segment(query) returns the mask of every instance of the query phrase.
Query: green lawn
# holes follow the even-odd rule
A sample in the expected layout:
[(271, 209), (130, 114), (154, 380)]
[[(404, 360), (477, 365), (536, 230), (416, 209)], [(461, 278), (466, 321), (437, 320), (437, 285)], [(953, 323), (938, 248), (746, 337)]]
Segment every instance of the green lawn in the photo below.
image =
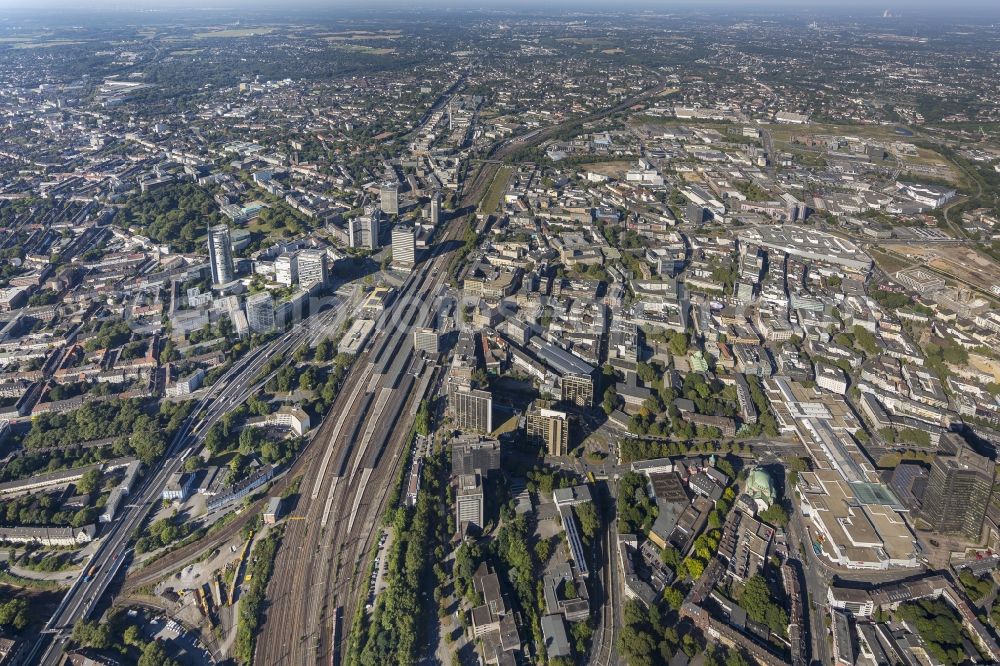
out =
[(503, 166), (498, 171), (495, 177), (480, 204), (479, 211), (488, 214), (493, 213), (499, 206), (500, 200), (504, 193), (513, 169), (511, 167)]

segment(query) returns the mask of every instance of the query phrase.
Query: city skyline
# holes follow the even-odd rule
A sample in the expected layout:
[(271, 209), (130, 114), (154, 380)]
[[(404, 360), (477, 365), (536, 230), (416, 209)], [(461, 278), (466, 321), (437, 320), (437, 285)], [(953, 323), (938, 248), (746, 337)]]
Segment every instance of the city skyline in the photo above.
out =
[(1000, 663), (1000, 33), (980, 6), (806, 2), (487, 3), (246, 5), (103, 2), (68, 10), (0, 5), (0, 663), (282, 666), (293, 664), (474, 666), (874, 666), (892, 663)]

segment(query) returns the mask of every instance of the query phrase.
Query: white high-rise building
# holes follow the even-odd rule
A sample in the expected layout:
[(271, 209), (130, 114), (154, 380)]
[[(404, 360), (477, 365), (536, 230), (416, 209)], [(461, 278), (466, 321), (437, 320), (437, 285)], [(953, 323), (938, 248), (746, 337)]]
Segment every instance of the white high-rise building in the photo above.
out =
[(348, 224), (349, 242), (350, 247), (374, 250), (379, 249), (379, 238), (380, 216), (377, 210), (367, 211), (365, 215), (351, 219)]
[(385, 214), (398, 215), (399, 210), (398, 201), (398, 183), (387, 181), (381, 184), (380, 189), (380, 207)]
[(325, 251), (316, 249), (307, 249), (298, 252), (298, 281), (300, 285), (305, 286), (315, 283), (325, 284), (328, 280), (328, 273), (327, 256)]
[(437, 354), (439, 351), (439, 338), (437, 332), (432, 328), (416, 328), (413, 333), (413, 342), (415, 351), (424, 351), (430, 354)]
[(394, 267), (406, 270), (412, 269), (415, 264), (415, 235), (414, 228), (397, 225), (392, 232), (392, 263)]
[(275, 271), (275, 281), (286, 286), (292, 286), (298, 282), (298, 262), (295, 254), (289, 252), (285, 252), (278, 256), (274, 263)]
[(484, 523), (484, 491), (481, 476), (477, 474), (460, 475), (458, 479), (458, 488), (455, 499), (456, 515), (456, 529), (461, 530), (464, 524), (473, 525), (477, 527), (482, 527)]
[(245, 306), (248, 325), (255, 332), (268, 332), (274, 328), (275, 320), (275, 316), (272, 296), (267, 292), (261, 292), (247, 297)]
[(435, 227), (437, 227), (440, 221), (440, 217), (441, 195), (439, 191), (435, 191), (431, 196), (430, 205), (430, 224)]
[(227, 225), (221, 224), (208, 229), (208, 248), (213, 284), (224, 285), (232, 282), (235, 277), (235, 272), (230, 231)]

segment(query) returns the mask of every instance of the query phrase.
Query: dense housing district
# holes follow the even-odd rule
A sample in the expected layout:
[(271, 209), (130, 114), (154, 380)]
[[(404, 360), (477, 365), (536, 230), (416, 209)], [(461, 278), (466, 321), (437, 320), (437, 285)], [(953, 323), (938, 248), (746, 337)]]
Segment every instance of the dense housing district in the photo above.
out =
[(978, 17), (869, 14), (848, 17), (814, 9), (738, 14), (501, 13), (474, 11), (221, 12), (6, 17), (0, 31), (0, 665), (435, 664), (662, 666), (973, 664), (1000, 662), (1000, 503), (996, 470), (1000, 431), (1000, 36)]

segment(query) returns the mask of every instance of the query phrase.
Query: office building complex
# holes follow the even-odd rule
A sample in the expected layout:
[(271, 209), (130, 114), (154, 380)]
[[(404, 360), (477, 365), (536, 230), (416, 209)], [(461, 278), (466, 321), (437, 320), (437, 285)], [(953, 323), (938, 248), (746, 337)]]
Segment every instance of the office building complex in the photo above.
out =
[(453, 475), (461, 475), (478, 474), (483, 477), (488, 477), (492, 471), (500, 470), (501, 460), (500, 441), (489, 439), (484, 439), (477, 435), (461, 435), (453, 441), (451, 462)]
[(268, 332), (274, 328), (275, 320), (275, 315), (272, 296), (267, 292), (261, 292), (247, 297), (245, 306), (247, 323), (252, 331), (257, 333)]
[(413, 335), (414, 350), (419, 351), (423, 351), (429, 354), (437, 354), (439, 351), (439, 341), (437, 332), (432, 328), (419, 328), (414, 330)]
[(550, 401), (535, 401), (526, 413), (526, 433), (529, 440), (544, 445), (549, 455), (558, 456), (567, 455), (569, 446), (569, 418), (566, 412), (554, 410)]
[(208, 247), (212, 278), (213, 284), (224, 285), (234, 281), (235, 273), (231, 237), (229, 227), (223, 224), (208, 228)]
[(440, 222), (440, 218), (441, 196), (439, 191), (435, 191), (431, 196), (430, 205), (430, 213), (429, 220), (431, 225), (436, 227)]
[(937, 532), (947, 535), (961, 536), (971, 541), (978, 541), (981, 534), (986, 508), (990, 500), (995, 472), (993, 464), (989, 459), (977, 453), (957, 434), (949, 432), (942, 435), (938, 453), (932, 464), (919, 517), (926, 521)]
[(592, 406), (594, 399), (594, 382), (595, 368), (581, 358), (557, 345), (536, 339), (531, 341), (531, 345), (535, 350), (540, 360), (556, 372), (559, 377), (560, 399), (580, 406)]
[(380, 247), (379, 238), (381, 215), (376, 209), (366, 210), (365, 215), (351, 219), (348, 224), (349, 247), (376, 250)]
[(415, 237), (414, 228), (397, 225), (392, 229), (392, 261), (393, 267), (399, 268), (407, 270), (412, 269), (415, 263)]
[(317, 283), (326, 284), (328, 280), (328, 272), (327, 255), (323, 250), (307, 249), (299, 252), (297, 257), (298, 261), (298, 281), (300, 285), (305, 286)]
[(458, 531), (462, 530), (464, 525), (473, 525), (477, 527), (482, 527), (484, 520), (484, 495), (481, 475), (477, 473), (459, 475), (458, 480), (458, 488), (455, 496), (456, 516), (456, 527)]
[(285, 252), (278, 256), (274, 263), (275, 273), (275, 281), (286, 286), (292, 286), (298, 282), (298, 264), (296, 255), (289, 252)]
[(475, 432), (489, 433), (493, 430), (492, 425), (492, 395), (487, 391), (472, 388), (467, 384), (458, 384), (451, 387), (449, 397), (450, 408), (455, 417), (457, 427), (463, 430)]
[(391, 215), (397, 215), (399, 211), (398, 200), (398, 183), (386, 181), (382, 183), (380, 187), (380, 207), (384, 213)]
[(591, 375), (566, 375), (561, 378), (561, 400), (580, 406), (589, 406), (593, 405), (594, 397), (594, 383)]

